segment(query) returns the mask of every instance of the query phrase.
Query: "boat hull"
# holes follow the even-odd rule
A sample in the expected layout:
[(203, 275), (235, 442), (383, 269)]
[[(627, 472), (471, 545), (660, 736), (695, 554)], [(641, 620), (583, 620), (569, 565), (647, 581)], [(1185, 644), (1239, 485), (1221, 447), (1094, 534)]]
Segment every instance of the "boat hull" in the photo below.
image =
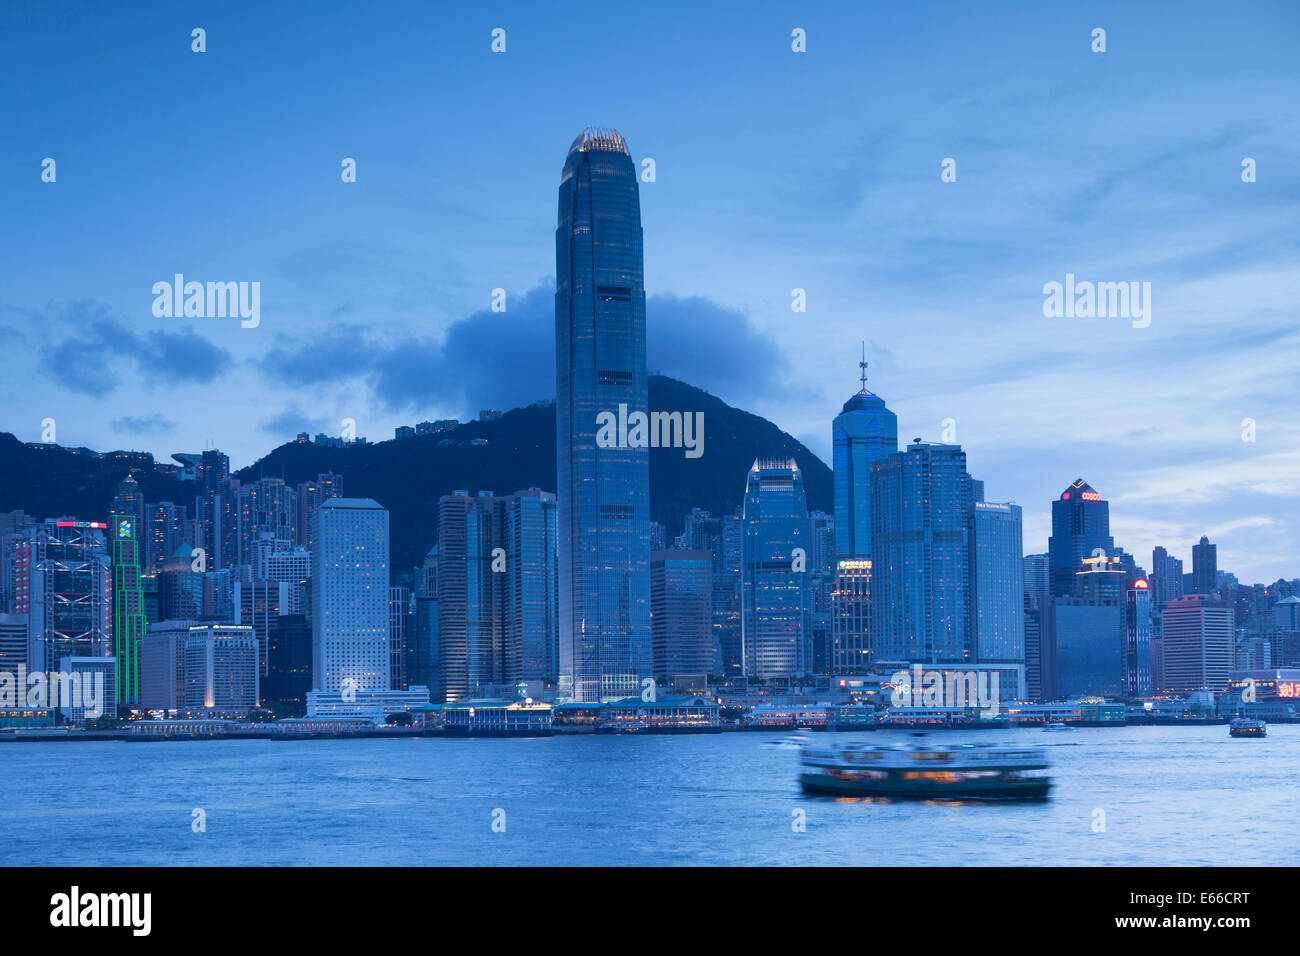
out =
[(1042, 800), (1048, 798), (1053, 782), (1049, 778), (997, 779), (976, 779), (953, 783), (938, 783), (922, 780), (909, 780), (900, 778), (876, 779), (847, 779), (823, 773), (805, 773), (799, 778), (803, 792), (810, 795), (890, 798), (901, 799), (977, 799), (1004, 800)]

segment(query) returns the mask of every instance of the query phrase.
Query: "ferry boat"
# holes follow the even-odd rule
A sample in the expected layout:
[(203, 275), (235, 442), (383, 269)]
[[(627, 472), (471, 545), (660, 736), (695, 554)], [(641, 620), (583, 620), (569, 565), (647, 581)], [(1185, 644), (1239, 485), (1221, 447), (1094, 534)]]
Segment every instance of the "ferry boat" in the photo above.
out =
[(1064, 731), (1070, 730), (1074, 729), (1064, 722), (1052, 722), (1045, 725), (1044, 730), (1047, 731)]
[(804, 770), (799, 779), (806, 794), (836, 796), (929, 799), (993, 799), (1038, 800), (1047, 798), (1052, 785), (1050, 777), (1033, 774), (1050, 766), (1045, 751), (1039, 748), (1003, 748), (984, 743), (949, 746), (903, 745), (873, 746), (853, 743), (826, 749), (804, 748), (801, 757)]
[(1236, 717), (1229, 722), (1229, 732), (1231, 737), (1266, 737), (1266, 723), (1262, 720), (1244, 717)]
[(811, 743), (811, 739), (807, 734), (801, 733), (796, 733), (777, 740), (772, 740), (766, 741), (767, 745), (781, 749), (796, 750), (802, 750)]

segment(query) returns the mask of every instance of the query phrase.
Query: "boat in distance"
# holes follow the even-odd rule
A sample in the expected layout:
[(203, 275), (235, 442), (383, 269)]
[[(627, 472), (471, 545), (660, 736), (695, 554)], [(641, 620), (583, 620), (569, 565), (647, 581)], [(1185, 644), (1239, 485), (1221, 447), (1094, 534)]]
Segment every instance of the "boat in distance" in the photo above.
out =
[(805, 748), (800, 755), (804, 769), (799, 780), (805, 794), (829, 796), (915, 799), (1046, 800), (1053, 784), (1050, 777), (1035, 773), (1049, 768), (1048, 756), (1042, 748), (1008, 748), (985, 744), (964, 744), (951, 746), (895, 745), (878, 746), (853, 743), (825, 748)]
[(1244, 717), (1236, 717), (1229, 722), (1229, 733), (1231, 737), (1266, 737), (1266, 723), (1262, 720)]

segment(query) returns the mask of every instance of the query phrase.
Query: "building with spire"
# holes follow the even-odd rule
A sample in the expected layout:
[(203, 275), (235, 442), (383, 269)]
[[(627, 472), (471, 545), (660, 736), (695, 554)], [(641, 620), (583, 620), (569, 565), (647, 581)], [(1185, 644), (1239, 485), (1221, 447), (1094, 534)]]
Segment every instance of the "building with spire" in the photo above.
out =
[(616, 130), (587, 129), (579, 134), (568, 151), (560, 182), (556, 239), (557, 514), (560, 666), (559, 695), (583, 702), (625, 697), (641, 691), (641, 680), (651, 677), (649, 448), (625, 446), (597, 447), (597, 415), (609, 412), (625, 422), (632, 413), (648, 414), (642, 229), (637, 171), (625, 140)]
[(871, 495), (870, 464), (898, 451), (897, 418), (880, 397), (867, 390), (867, 366), (864, 343), (863, 358), (859, 361), (861, 389), (845, 402), (840, 413), (833, 420), (833, 452), (836, 550), (841, 557), (871, 555)]
[(897, 418), (880, 397), (867, 390), (867, 364), (864, 342), (860, 368), (860, 389), (845, 402), (832, 424), (834, 484), (834, 521), (836, 557), (830, 591), (830, 629), (829, 670), (836, 674), (864, 673), (871, 665), (870, 609), (872, 534), (871, 464), (897, 452)]

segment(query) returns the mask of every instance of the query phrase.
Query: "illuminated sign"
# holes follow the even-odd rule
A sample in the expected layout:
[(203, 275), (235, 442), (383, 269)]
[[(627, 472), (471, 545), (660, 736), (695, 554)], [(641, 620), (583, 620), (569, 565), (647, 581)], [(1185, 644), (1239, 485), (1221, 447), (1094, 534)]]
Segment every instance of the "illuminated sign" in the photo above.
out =
[(1100, 501), (1101, 497), (1099, 493), (1093, 492), (1081, 492), (1080, 496), (1083, 500)]
[(1147, 589), (1149, 586), (1147, 581), (1139, 579), (1135, 582), (1134, 587), (1140, 589)]
[(1277, 685), (1278, 696), (1284, 698), (1295, 698), (1300, 697), (1300, 682), (1279, 682)]
[(60, 528), (69, 527), (106, 529), (108, 524), (100, 522), (64, 521), (57, 521), (55, 526)]
[(132, 537), (132, 522), (130, 518), (123, 518), (118, 521), (117, 537), (122, 538), (128, 538)]

